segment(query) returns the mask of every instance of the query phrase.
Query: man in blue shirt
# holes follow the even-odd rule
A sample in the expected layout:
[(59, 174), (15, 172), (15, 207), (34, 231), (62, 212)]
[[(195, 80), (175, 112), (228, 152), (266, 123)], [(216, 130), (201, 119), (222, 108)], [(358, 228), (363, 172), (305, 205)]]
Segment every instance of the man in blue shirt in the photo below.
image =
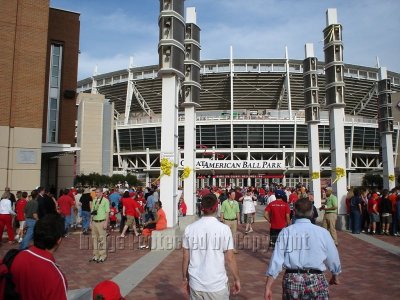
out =
[[(331, 236), (327, 230), (311, 223), (310, 219), (313, 213), (312, 204), (307, 198), (301, 198), (295, 204), (295, 212), (296, 220), (295, 224), (285, 228), (280, 232), (268, 269), (266, 273), (267, 277), (265, 289), (265, 299), (272, 299), (272, 284), (284, 267), (285, 273), (283, 280), (283, 299), (329, 299), (329, 293), (328, 288), (329, 284), (339, 284), (338, 275), (341, 271), (341, 266), (337, 249)], [(328, 284), (323, 272), (327, 269), (332, 273), (332, 277)]]
[(121, 194), (117, 191), (114, 188), (113, 190), (112, 188), (111, 193), (108, 198), (109, 198), (109, 199), (111, 203), (115, 203), (115, 207), (117, 208), (119, 207), (119, 203), (121, 198)]
[(145, 210), (146, 208), (145, 222), (146, 222), (150, 219), (152, 219), (154, 222), (155, 218), (154, 213), (156, 212), (155, 205), (156, 202), (153, 193), (155, 192), (152, 190), (150, 190), (149, 195), (147, 198), (146, 203), (146, 205)]

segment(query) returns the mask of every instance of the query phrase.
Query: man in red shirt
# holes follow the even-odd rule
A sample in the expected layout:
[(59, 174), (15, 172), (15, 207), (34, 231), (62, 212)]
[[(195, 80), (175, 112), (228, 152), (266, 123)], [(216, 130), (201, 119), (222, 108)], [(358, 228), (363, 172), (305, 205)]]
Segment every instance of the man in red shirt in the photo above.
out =
[(15, 286), (15, 291), (19, 294), (20, 298), (25, 300), (48, 299), (67, 300), (67, 282), (65, 276), (56, 264), (53, 254), (60, 245), (64, 231), (64, 221), (59, 215), (53, 214), (48, 214), (36, 222), (34, 230), (34, 245), (29, 248), (17, 254), (11, 266), (10, 271), (12, 275), (12, 279)]
[(69, 196), (69, 191), (68, 189), (64, 189), (63, 194), (57, 201), (59, 209), (60, 214), (65, 217), (65, 235), (69, 234), (68, 233), (68, 230), (71, 224), (71, 209), (74, 205), (74, 199)]
[(19, 223), (19, 226), (17, 231), (17, 235), (15, 236), (15, 240), (18, 240), (16, 241), (21, 242), (23, 237), (23, 231), (25, 223), (25, 219), (24, 210), (27, 203), (28, 192), (22, 192), (22, 198), (18, 200), (17, 200), (15, 209), (16, 213), (16, 218)]
[(138, 202), (129, 197), (130, 198), (124, 198), (123, 203), (123, 209), (122, 213), (124, 217), (125, 215), (127, 220), (125, 224), (125, 225), (121, 234), (121, 237), (125, 237), (126, 230), (132, 225), (135, 235), (138, 236), (139, 234), (136, 227), (135, 216), (139, 217), (140, 215), (139, 205)]
[(276, 200), (270, 203), (265, 209), (264, 217), (270, 224), (270, 231), (271, 245), (274, 246), (278, 236), (281, 230), (290, 224), (290, 208), (288, 204), (283, 200), (286, 200), (286, 195), (283, 190), (277, 189), (275, 193)]
[(380, 218), (378, 208), (378, 199), (379, 197), (377, 193), (373, 193), (368, 201), (368, 212), (370, 220), (370, 224), (369, 233), (373, 235), (376, 233), (376, 222), (377, 224), (380, 220)]

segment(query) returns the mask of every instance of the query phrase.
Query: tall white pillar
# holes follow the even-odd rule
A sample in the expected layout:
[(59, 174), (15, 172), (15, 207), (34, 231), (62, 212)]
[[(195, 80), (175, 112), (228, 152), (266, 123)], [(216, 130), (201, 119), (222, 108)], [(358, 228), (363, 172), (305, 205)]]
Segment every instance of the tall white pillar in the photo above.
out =
[(171, 75), (164, 75), (162, 78), (162, 111), (161, 134), (161, 151), (160, 160), (166, 158), (171, 161), (174, 165), (171, 170), (171, 175), (163, 175), (160, 180), (160, 199), (163, 204), (163, 208), (166, 214), (168, 227), (174, 227), (177, 223), (177, 211), (176, 207), (177, 203), (177, 199), (178, 171), (176, 166), (178, 165), (178, 106), (179, 84), (179, 80), (177, 76)]
[(383, 187), (390, 190), (395, 187), (394, 167), (393, 144), (393, 118), (392, 114), (391, 85), (390, 79), (387, 79), (387, 71), (385, 67), (381, 67), (379, 70), (378, 97), (379, 123), (379, 128), (381, 135), (381, 139), (383, 171)]
[(184, 4), (184, 0), (160, 0), (160, 11), (159, 20), (160, 40), (158, 45), (159, 59), (159, 69), (158, 74), (162, 80), (162, 111), (161, 134), (161, 144), (160, 163), (165, 157), (172, 165), (170, 175), (162, 174), (160, 181), (160, 200), (162, 201), (167, 220), (168, 227), (174, 227), (177, 223), (177, 198), (179, 153), (178, 146), (178, 100), (180, 88), (180, 81), (184, 76), (184, 69), (185, 49), (183, 44), (185, 36)]
[[(345, 118), (344, 79), (343, 48), (342, 37), (342, 26), (337, 21), (337, 10), (333, 8), (326, 11), (326, 22), (327, 26), (324, 30), (325, 73), (326, 84), (325, 85), (326, 103), (329, 110), (329, 116), (331, 143), (331, 160), (333, 193), (337, 196), (338, 202), (338, 211), (339, 215), (346, 215), (346, 210), (345, 199), (347, 194), (346, 179), (346, 163), (344, 131), (344, 122)], [(339, 227), (344, 228), (342, 221), (339, 221)]]
[(201, 87), (199, 82), (200, 78), (200, 37), (200, 29), (196, 24), (196, 11), (194, 7), (189, 7), (186, 11), (186, 34), (184, 43), (185, 45), (185, 59), (184, 63), (185, 69), (185, 80), (183, 84), (184, 96), (184, 102), (182, 105), (185, 110), (184, 146), (184, 167), (189, 167), (191, 171), (188, 178), (184, 179), (184, 198), (187, 205), (187, 215), (195, 215), (196, 211), (196, 126), (196, 108), (200, 106), (198, 103), (199, 101), (200, 91)]
[(190, 167), (192, 171), (190, 172), (189, 177), (184, 180), (184, 198), (187, 205), (187, 215), (195, 215), (196, 193), (196, 172), (195, 168), (196, 150), (196, 132), (195, 117), (196, 119), (195, 106), (193, 105), (186, 105), (185, 108), (185, 112), (184, 151), (184, 166)]
[(303, 63), (304, 93), (304, 100), (306, 115), (306, 121), (308, 125), (308, 145), (309, 167), (309, 178), (310, 180), (309, 185), (314, 197), (314, 204), (318, 209), (321, 205), (321, 194), (320, 171), (319, 142), (319, 133), (318, 126), (320, 119), (319, 109), (320, 109), (318, 93), (319, 92), (318, 85), (317, 59), (314, 55), (314, 51), (313, 44), (309, 43), (305, 45), (305, 59)]

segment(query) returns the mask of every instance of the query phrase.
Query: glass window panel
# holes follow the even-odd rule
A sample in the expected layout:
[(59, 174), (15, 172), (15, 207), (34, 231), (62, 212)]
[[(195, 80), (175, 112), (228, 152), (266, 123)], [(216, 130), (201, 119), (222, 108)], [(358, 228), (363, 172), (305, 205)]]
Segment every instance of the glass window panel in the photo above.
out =
[(55, 122), (57, 119), (57, 111), (55, 110), (50, 110), (50, 117), (49, 115), (50, 122)]
[(304, 148), (308, 147), (308, 132), (307, 125), (297, 125), (297, 130), (296, 143), (297, 147), (304, 147)]
[(184, 126), (179, 126), (178, 129), (178, 147), (181, 147), (179, 148), (184, 149)]
[(344, 128), (345, 134), (345, 144), (346, 150), (349, 146), (350, 148), (351, 142), (351, 127), (348, 126)]
[(267, 124), (265, 125), (264, 126), (264, 147), (267, 148), (279, 147), (279, 125), (273, 125)]
[(230, 136), (230, 125), (220, 125), (216, 127), (216, 136), (217, 142), (216, 144), (217, 148), (230, 148), (231, 141)]
[(53, 56), (52, 64), (54, 67), (58, 67), (59, 65), (59, 56)]
[(245, 72), (246, 70), (246, 65), (244, 64), (234, 64), (234, 71), (239, 72)]
[(60, 46), (58, 45), (53, 45), (53, 55), (58, 55), (59, 57), (60, 53)]
[(53, 98), (51, 98), (50, 101), (50, 109), (57, 109), (57, 99)]
[(218, 71), (221, 72), (228, 72), (230, 71), (230, 67), (229, 64), (222, 64), (218, 65)]
[(294, 147), (294, 125), (280, 125), (279, 145), (279, 147), (283, 147), (284, 146), (290, 148)]
[(354, 127), (353, 145), (353, 148), (358, 149), (363, 149), (364, 128), (362, 127)]
[(285, 65), (283, 64), (274, 64), (273, 67), (273, 71), (277, 72), (281, 72), (285, 71)]
[(263, 146), (263, 125), (249, 125), (248, 138), (248, 145), (251, 147), (258, 148), (262, 148)]
[(272, 71), (272, 65), (270, 64), (260, 64), (260, 71), (263, 72), (268, 72)]
[(330, 135), (329, 126), (324, 125), (320, 125), (322, 126), (319, 126), (319, 140), (320, 148), (325, 149), (329, 149), (330, 147)]
[(51, 76), (51, 87), (58, 87), (58, 77), (54, 76)]
[(234, 147), (237, 148), (247, 148), (247, 125), (243, 125), (241, 124), (239, 125), (234, 125), (233, 129), (234, 135), (233, 133), (234, 141)]
[(50, 75), (54, 76), (58, 76), (59, 72), (59, 70), (58, 66), (53, 66), (52, 68), (52, 72), (51, 70), (52, 74)]
[(366, 127), (365, 129), (364, 142), (364, 148), (362, 149), (369, 150), (378, 150), (380, 145), (380, 137), (378, 133), (378, 129), (374, 128), (370, 128)]

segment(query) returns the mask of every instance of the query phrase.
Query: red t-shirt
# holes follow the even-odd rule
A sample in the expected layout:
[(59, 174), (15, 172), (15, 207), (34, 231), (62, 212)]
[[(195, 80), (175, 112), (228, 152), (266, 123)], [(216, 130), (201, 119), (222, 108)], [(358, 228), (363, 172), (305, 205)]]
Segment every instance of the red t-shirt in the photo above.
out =
[(139, 208), (139, 203), (131, 198), (124, 198), (123, 203), (123, 207), (125, 207), (125, 214), (126, 216), (130, 216), (139, 217), (135, 215), (137, 215), (136, 208)]
[(298, 196), (296, 192), (294, 192), (290, 194), (289, 197), (289, 203), (294, 203), (298, 200)]
[(181, 202), (180, 206), (179, 204), (179, 209), (181, 209), (183, 215), (185, 216), (187, 212), (187, 206), (185, 202)]
[(27, 300), (46, 299), (67, 300), (67, 281), (61, 270), (56, 266), (54, 257), (50, 252), (32, 246), (27, 250), (20, 252), (15, 258), (11, 267), (11, 272), (13, 277), (13, 281), (16, 287), (16, 292), (20, 295), (21, 299)]
[(142, 214), (144, 211), (145, 203), (145, 199), (142, 197), (140, 197), (135, 200), (138, 202), (139, 206), (139, 210)]
[[(378, 205), (377, 199), (371, 198), (368, 201), (368, 213), (374, 213), (373, 209), (374, 205)], [(378, 207), (376, 207), (376, 211), (378, 211)]]
[(65, 216), (69, 216), (71, 213), (71, 207), (75, 206), (74, 205), (74, 201), (70, 196), (66, 195), (62, 195), (58, 200), (57, 202), (59, 207), (60, 213), (64, 215)]
[(25, 198), (21, 198), (16, 202), (16, 206), (15, 211), (16, 209), (17, 216), (16, 216), (18, 221), (23, 221), (25, 220), (24, 209), (27, 203), (27, 200)]
[(110, 210), (110, 214), (109, 212), (110, 216), (110, 221), (117, 221), (117, 219), (116, 215), (118, 211), (117, 210), (115, 207), (111, 207)]
[(282, 200), (281, 199), (277, 199), (277, 200), (270, 203), (265, 209), (269, 214), (271, 227), (273, 229), (281, 229), (287, 226), (286, 218), (287, 217), (285, 216), (290, 214), (290, 208), (288, 204)]

